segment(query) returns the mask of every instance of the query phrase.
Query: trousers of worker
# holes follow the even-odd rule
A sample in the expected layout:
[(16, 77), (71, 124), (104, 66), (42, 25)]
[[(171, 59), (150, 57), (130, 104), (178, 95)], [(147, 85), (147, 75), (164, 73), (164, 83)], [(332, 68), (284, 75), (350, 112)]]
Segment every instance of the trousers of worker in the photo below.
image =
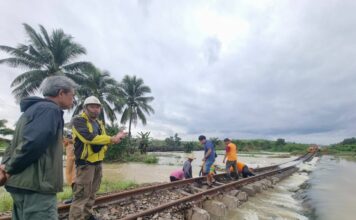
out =
[(94, 165), (87, 164), (85, 165), (78, 165), (76, 171), (76, 180), (73, 189), (73, 196), (74, 194), (73, 200), (71, 204), (69, 216), (69, 220), (86, 220), (91, 216), (92, 212), (92, 208), (95, 202), (96, 194), (100, 187), (102, 176), (102, 165), (98, 164)]
[(75, 162), (74, 147), (72, 143), (69, 143), (65, 145), (66, 149), (66, 168), (65, 173), (66, 177), (66, 181), (69, 186), (72, 186), (75, 182), (76, 171), (75, 168)]

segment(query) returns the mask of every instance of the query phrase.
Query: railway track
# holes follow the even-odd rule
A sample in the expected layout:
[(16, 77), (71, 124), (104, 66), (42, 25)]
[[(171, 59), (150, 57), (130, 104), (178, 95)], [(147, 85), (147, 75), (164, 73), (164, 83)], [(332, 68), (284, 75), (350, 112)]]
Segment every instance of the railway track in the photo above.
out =
[[(196, 203), (204, 200), (209, 197), (222, 193), (229, 190), (240, 188), (244, 186), (281, 173), (293, 171), (298, 161), (308, 161), (315, 155), (312, 153), (308, 153), (290, 162), (255, 169), (256, 176), (242, 179), (235, 181), (228, 179), (224, 173), (215, 175), (216, 181), (212, 188), (208, 187), (204, 177), (198, 177), (190, 179), (150, 186), (122, 192), (109, 194), (104, 196), (100, 196), (96, 200), (94, 209), (97, 215), (104, 219), (122, 219), (126, 220), (133, 219), (152, 219), (155, 214), (168, 209), (175, 211), (187, 209), (191, 207)], [(70, 206), (62, 204), (58, 206), (58, 212), (61, 220), (67, 219)], [(280, 169), (281, 165), (290, 163), (295, 162), (294, 164)], [(0, 217), (0, 220), (10, 220), (10, 216)]]

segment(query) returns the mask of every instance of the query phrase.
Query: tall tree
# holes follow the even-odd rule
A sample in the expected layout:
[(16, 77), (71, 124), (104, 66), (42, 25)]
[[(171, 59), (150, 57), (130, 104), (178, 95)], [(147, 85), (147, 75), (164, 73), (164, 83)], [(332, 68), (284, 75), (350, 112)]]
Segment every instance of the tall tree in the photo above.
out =
[(137, 124), (138, 119), (145, 125), (147, 122), (145, 114), (149, 114), (154, 113), (154, 109), (148, 104), (155, 99), (151, 96), (144, 96), (148, 93), (152, 93), (150, 87), (144, 85), (144, 81), (142, 79), (135, 76), (129, 77), (131, 76), (125, 75), (120, 85), (120, 90), (119, 90), (121, 101), (121, 105), (117, 106), (116, 110), (123, 112), (121, 119), (122, 124), (129, 122), (129, 137), (131, 137), (131, 127), (132, 123)]
[(118, 99), (119, 94), (118, 92), (119, 84), (115, 79), (111, 77), (109, 71), (101, 71), (96, 68), (88, 68), (84, 73), (84, 78), (82, 78), (81, 86), (77, 91), (77, 104), (73, 112), (73, 116), (79, 113), (83, 108), (83, 104), (85, 99), (90, 96), (96, 96), (100, 101), (102, 105), (102, 110), (99, 118), (105, 122), (105, 114), (112, 124), (117, 119), (115, 114), (114, 107), (118, 105)]
[(85, 48), (79, 44), (74, 42), (72, 36), (64, 33), (62, 29), (53, 30), (51, 34), (49, 35), (46, 29), (40, 24), (40, 32), (36, 32), (29, 24), (23, 24), (29, 41), (25, 44), (20, 44), (16, 47), (0, 45), (0, 50), (7, 52), (11, 57), (0, 60), (0, 64), (7, 64), (12, 67), (20, 67), (26, 71), (15, 78), (11, 85), (14, 88), (12, 92), (18, 100), (19, 99), (27, 96), (37, 91), (41, 83), (46, 77), (54, 75), (62, 74), (71, 78), (77, 82), (81, 80), (77, 73), (85, 68), (93, 66), (88, 62), (74, 62), (72, 61), (80, 55), (86, 54)]

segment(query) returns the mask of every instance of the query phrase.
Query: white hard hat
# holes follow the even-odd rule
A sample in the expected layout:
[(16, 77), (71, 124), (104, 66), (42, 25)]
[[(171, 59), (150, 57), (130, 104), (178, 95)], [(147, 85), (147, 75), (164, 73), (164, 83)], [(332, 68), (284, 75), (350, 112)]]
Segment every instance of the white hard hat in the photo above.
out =
[(89, 96), (91, 97), (87, 97), (85, 100), (83, 105), (85, 106), (89, 104), (96, 104), (101, 106), (101, 104), (98, 98), (94, 96)]

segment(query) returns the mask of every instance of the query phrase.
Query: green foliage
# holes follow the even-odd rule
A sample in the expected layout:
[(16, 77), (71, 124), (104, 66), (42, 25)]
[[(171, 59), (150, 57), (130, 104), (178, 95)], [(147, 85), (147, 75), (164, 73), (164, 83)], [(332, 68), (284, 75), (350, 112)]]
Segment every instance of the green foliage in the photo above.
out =
[(157, 164), (158, 162), (158, 158), (154, 155), (146, 155), (146, 156), (143, 161), (144, 163), (151, 164)]
[(341, 143), (343, 145), (349, 145), (356, 144), (356, 138), (354, 137), (350, 138), (348, 138), (343, 140)]
[(99, 193), (104, 193), (118, 191), (127, 189), (132, 188), (137, 186), (137, 184), (133, 181), (118, 181), (114, 182), (103, 179), (100, 186)]
[(356, 156), (356, 138), (354, 137), (350, 138), (347, 138), (342, 141), (342, 142), (325, 147), (324, 147), (321, 149), (323, 153), (340, 155), (351, 156)]
[(179, 134), (175, 133), (174, 136), (170, 136), (170, 137), (165, 139), (166, 144), (169, 146), (171, 146), (176, 147), (181, 146), (181, 138), (177, 135)]
[(212, 141), (213, 145), (214, 143), (215, 148), (220, 149), (218, 148), (223, 148), (223, 143), (219, 138), (215, 137), (212, 137), (208, 140)]
[(69, 186), (64, 186), (63, 188), (63, 192), (61, 192), (57, 193), (57, 199), (58, 201), (62, 201), (72, 198), (72, 188)]
[[(152, 164), (152, 163), (156, 163), (158, 162), (158, 158), (154, 155), (141, 154), (136, 151), (135, 144), (136, 144), (144, 140), (136, 139), (130, 141), (129, 138), (125, 138), (118, 144), (114, 144), (109, 146), (107, 153), (106, 151), (105, 161), (112, 162), (110, 161), (131, 162), (142, 162)], [(114, 135), (118, 132), (120, 128), (116, 125), (112, 125), (114, 126), (107, 126), (107, 133), (110, 135)], [(143, 133), (141, 132), (145, 139), (144, 141), (147, 141), (147, 137), (149, 140), (149, 132), (147, 133)]]
[(14, 132), (15, 131), (11, 129), (6, 127), (7, 120), (5, 119), (1, 119), (0, 122), (0, 135), (12, 135)]
[[(134, 187), (138, 186), (137, 185), (134, 181), (110, 181), (106, 179), (103, 179), (100, 186), (99, 193), (102, 193), (113, 192), (128, 189)], [(63, 188), (63, 192), (57, 193), (57, 200), (59, 201), (63, 201), (72, 198), (72, 189), (70, 186), (66, 186)], [(0, 209), (1, 207), (1, 202), (0, 204)]]
[[(185, 151), (185, 144), (189, 142), (193, 143), (193, 147), (192, 151), (201, 150), (203, 149), (202, 145), (197, 141), (181, 141), (181, 142), (180, 146), (174, 146), (176, 145), (174, 142), (174, 137), (172, 136), (169, 138), (164, 139), (166, 140), (161, 140), (153, 139), (151, 144), (148, 148), (147, 151), (153, 151), (155, 152), (159, 151), (163, 152), (172, 151)], [(167, 140), (168, 142), (170, 144), (167, 144)]]
[(187, 142), (185, 143), (184, 144), (184, 152), (189, 153), (193, 151), (195, 143), (193, 142)]
[(40, 32), (36, 32), (30, 25), (24, 23), (24, 26), (28, 39), (25, 44), (19, 44), (17, 48), (8, 46), (0, 45), (0, 50), (8, 53), (11, 57), (0, 60), (0, 64), (6, 64), (10, 66), (24, 69), (27, 70), (15, 78), (11, 85), (14, 88), (13, 93), (17, 99), (24, 98), (37, 91), (41, 83), (46, 77), (54, 75), (65, 75), (80, 84), (82, 80), (81, 74), (84, 69), (92, 66), (92, 64), (88, 62), (70, 62), (79, 56), (85, 54), (86, 52), (85, 48), (79, 44), (74, 42), (72, 36), (66, 34), (60, 29), (54, 30), (50, 35), (42, 25), (40, 25)]
[(282, 152), (299, 153), (303, 153), (307, 151), (309, 144), (301, 144), (285, 142), (285, 140), (283, 139), (278, 139), (277, 141), (261, 140), (233, 140), (231, 141), (237, 145), (239, 151), (245, 151), (249, 152), (258, 151), (263, 151)]
[[(130, 147), (128, 138), (124, 138), (119, 144), (113, 144), (109, 146), (105, 156), (105, 161), (112, 161), (119, 160), (125, 155), (129, 154)], [(120, 128), (115, 124), (112, 126), (107, 126), (107, 134), (111, 136), (115, 135), (119, 132)]]
[(141, 154), (142, 154), (147, 152), (147, 149), (151, 142), (151, 138), (149, 137), (150, 133), (151, 132), (138, 132), (137, 139), (139, 147)]
[(278, 138), (276, 142), (276, 145), (285, 145), (286, 143), (285, 144), (285, 139), (281, 138)]
[(171, 136), (165, 139), (165, 141), (166, 145), (171, 146), (175, 146), (175, 144), (173, 136)]
[(134, 154), (128, 154), (120, 158), (120, 161), (123, 162), (138, 162), (150, 164), (154, 164), (158, 163), (158, 159), (155, 155), (149, 154), (141, 154), (137, 152), (132, 153)]
[(11, 210), (13, 205), (13, 201), (11, 195), (7, 192), (4, 190), (3, 189), (0, 193), (0, 212), (3, 212)]
[(10, 141), (2, 139), (0, 139), (0, 150), (4, 150), (10, 145)]

